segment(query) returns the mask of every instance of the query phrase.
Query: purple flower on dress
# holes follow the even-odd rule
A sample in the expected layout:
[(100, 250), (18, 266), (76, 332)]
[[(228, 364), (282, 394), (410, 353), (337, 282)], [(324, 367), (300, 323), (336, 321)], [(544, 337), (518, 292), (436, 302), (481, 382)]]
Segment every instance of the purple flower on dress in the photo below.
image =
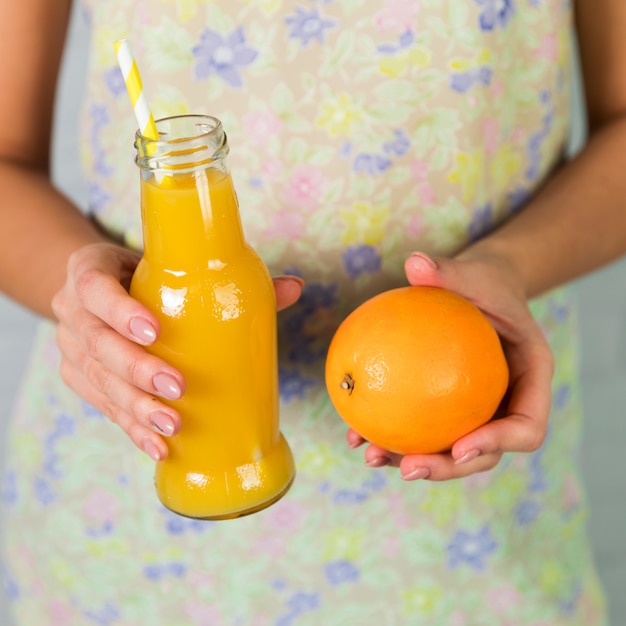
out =
[(155, 563), (149, 564), (144, 567), (144, 574), (148, 579), (157, 582), (167, 577), (182, 578), (187, 572), (187, 566), (180, 562), (172, 562), (168, 563), (160, 563), (162, 564)]
[(499, 26), (505, 28), (512, 17), (515, 10), (513, 0), (475, 0), (476, 3), (483, 7), (482, 11), (479, 18), (479, 23), (482, 31), (492, 31)]
[[(331, 336), (337, 326), (337, 322), (333, 315), (333, 307), (337, 300), (337, 284), (325, 285), (315, 283), (306, 285), (298, 302), (290, 310), (289, 316), (282, 326), (281, 331), (284, 345), (288, 346), (288, 359), (293, 362), (300, 363), (312, 363), (324, 356)], [(286, 386), (281, 386), (281, 392), (290, 390), (288, 398), (292, 397), (292, 388), (295, 383), (310, 385), (310, 381), (305, 379), (296, 381), (287, 379)], [(300, 388), (299, 397), (304, 392), (304, 388)]]
[(529, 190), (519, 185), (517, 188), (513, 190), (508, 194), (509, 212), (512, 214), (518, 211), (523, 208), (530, 198), (530, 194)]
[(8, 572), (5, 567), (2, 567), (1, 572), (2, 587), (6, 598), (10, 600), (14, 601), (20, 598), (20, 589), (17, 582)]
[(455, 534), (451, 542), (447, 547), (449, 559), (448, 563), (450, 568), (455, 568), (462, 564), (466, 564), (475, 570), (482, 571), (485, 569), (485, 558), (496, 551), (498, 547), (497, 543), (493, 538), (489, 526), (485, 525), (482, 529), (475, 533), (462, 530), (458, 530)]
[(491, 204), (488, 204), (483, 207), (476, 209), (468, 228), (469, 237), (471, 242), (474, 242), (491, 230), (493, 226), (493, 210)]
[(369, 498), (369, 494), (364, 491), (359, 491), (343, 489), (334, 493), (332, 498), (333, 504), (344, 506), (349, 506), (362, 503)]
[(391, 43), (380, 44), (377, 49), (381, 55), (391, 56), (396, 54), (402, 50), (410, 47), (415, 41), (415, 36), (412, 30), (407, 30), (399, 35), (397, 44), (389, 44)]
[(332, 28), (336, 25), (336, 21), (321, 16), (317, 8), (313, 8), (309, 11), (297, 6), (295, 15), (286, 18), (286, 22), (290, 27), (288, 35), (291, 39), (300, 39), (302, 47), (306, 47), (313, 38), (319, 42), (323, 44), (325, 36), (325, 30)]
[(493, 70), (487, 66), (482, 66), (466, 72), (460, 72), (451, 74), (450, 81), (450, 85), (452, 89), (460, 93), (467, 93), (474, 85), (481, 84), (485, 86), (490, 85), (493, 74)]
[(386, 171), (392, 164), (391, 159), (384, 155), (361, 153), (356, 156), (354, 161), (353, 168), (355, 172), (363, 174), (375, 175)]
[(571, 395), (571, 388), (569, 384), (562, 384), (554, 391), (552, 404), (554, 409), (557, 410), (563, 409), (568, 403), (570, 399)]
[(0, 498), (4, 504), (8, 505), (17, 503), (18, 498), (17, 487), (16, 472), (13, 470), (6, 470), (3, 482), (1, 494)]
[(327, 579), (331, 585), (338, 585), (342, 583), (355, 581), (359, 579), (359, 571), (352, 562), (345, 560), (339, 560), (328, 563), (325, 568), (325, 574)]
[(516, 510), (516, 516), (518, 523), (522, 526), (526, 526), (532, 523), (538, 516), (542, 508), (540, 504), (532, 500), (523, 500), (518, 506)]
[(403, 129), (394, 129), (394, 139), (391, 141), (383, 144), (383, 150), (385, 153), (400, 157), (407, 153), (411, 145), (410, 137), (407, 134)]
[[(96, 214), (102, 212), (106, 204), (111, 200), (111, 196), (105, 192), (103, 188), (97, 183), (91, 183), (88, 188), (89, 206), (90, 211)], [(102, 414), (98, 413), (98, 417)]]
[(118, 66), (114, 66), (104, 72), (104, 80), (108, 89), (115, 98), (126, 92), (126, 88), (123, 74)]
[(117, 607), (108, 602), (100, 609), (92, 609), (84, 612), (85, 617), (90, 621), (101, 626), (108, 626), (118, 621), (121, 616)]
[(303, 376), (297, 371), (290, 371), (281, 367), (279, 370), (279, 391), (281, 399), (288, 402), (296, 398), (305, 399), (307, 388), (316, 386), (316, 381)]
[(45, 506), (50, 504), (56, 500), (56, 496), (51, 487), (49, 482), (42, 478), (36, 478), (34, 484), (34, 489), (36, 497), (39, 502)]
[(355, 279), (363, 273), (374, 273), (380, 270), (381, 264), (381, 259), (377, 251), (374, 247), (365, 245), (359, 246), (351, 246), (347, 248), (343, 256), (343, 260), (346, 271), (351, 278)]
[(200, 42), (192, 48), (192, 52), (196, 59), (194, 70), (194, 77), (199, 80), (207, 79), (212, 75), (217, 75), (232, 87), (238, 88), (243, 86), (243, 81), (239, 69), (250, 65), (258, 55), (258, 51), (247, 44), (243, 29), (239, 27), (228, 35), (224, 36), (218, 32), (210, 29), (204, 30), (200, 37)]

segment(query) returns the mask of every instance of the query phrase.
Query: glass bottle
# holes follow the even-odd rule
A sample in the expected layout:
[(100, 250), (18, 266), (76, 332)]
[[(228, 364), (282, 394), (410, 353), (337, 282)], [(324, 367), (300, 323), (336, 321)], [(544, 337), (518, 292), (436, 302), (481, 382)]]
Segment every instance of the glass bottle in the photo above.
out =
[(160, 323), (160, 337), (149, 350), (180, 370), (186, 380), (186, 391), (180, 401), (165, 401), (178, 410), (183, 421), (179, 434), (166, 439), (170, 455), (156, 464), (155, 483), (158, 496), (167, 508), (186, 517), (206, 519), (227, 519), (259, 511), (278, 500), (290, 488), (295, 472), (291, 451), (279, 429), (276, 312), (275, 292), (269, 272), (256, 252), (246, 242), (241, 223), (237, 198), (227, 163), (229, 145), (220, 120), (209, 116), (187, 115), (158, 120), (159, 142), (136, 134), (137, 162), (140, 170), (143, 255), (131, 282), (130, 294), (154, 312)]

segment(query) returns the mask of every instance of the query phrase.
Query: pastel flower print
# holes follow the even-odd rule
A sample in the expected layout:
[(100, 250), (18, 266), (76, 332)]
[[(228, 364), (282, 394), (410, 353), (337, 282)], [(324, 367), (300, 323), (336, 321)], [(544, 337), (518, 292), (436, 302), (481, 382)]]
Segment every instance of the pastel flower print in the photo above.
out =
[(325, 100), (321, 103), (319, 116), (316, 121), (316, 125), (320, 128), (324, 129), (333, 137), (340, 135), (349, 135), (353, 132), (353, 127), (363, 122), (365, 116), (362, 109), (355, 103), (349, 95), (343, 93)]
[(522, 599), (519, 591), (513, 585), (506, 585), (492, 590), (488, 593), (487, 598), (488, 606), (499, 613), (505, 613), (515, 606), (519, 605)]
[(231, 34), (224, 36), (215, 30), (207, 29), (201, 34), (199, 43), (191, 49), (195, 58), (194, 75), (196, 79), (203, 80), (215, 75), (223, 80), (232, 87), (238, 88), (243, 86), (243, 80), (239, 70), (250, 65), (258, 55), (258, 51), (248, 45), (242, 28), (237, 28)]
[(265, 145), (271, 137), (277, 135), (281, 131), (283, 124), (281, 120), (269, 110), (262, 110), (246, 114), (243, 119), (243, 126), (252, 143), (259, 145)]
[(413, 0), (386, 0), (384, 8), (379, 11), (375, 16), (374, 20), (379, 32), (400, 31), (407, 31), (415, 27), (416, 19), (419, 12), (419, 4)]
[(356, 243), (364, 243), (370, 245), (374, 245), (380, 242), (384, 234), (384, 228), (389, 212), (389, 207), (375, 207), (363, 202), (358, 202), (353, 205), (352, 209), (341, 210), (340, 215), (346, 224), (346, 228), (343, 239), (344, 246)]
[(346, 249), (343, 256), (345, 270), (352, 279), (358, 278), (361, 274), (368, 273), (372, 274), (379, 271), (382, 263), (380, 256), (375, 248), (366, 245), (360, 246), (351, 246)]
[(336, 25), (335, 21), (324, 17), (319, 13), (318, 9), (314, 7), (309, 11), (297, 6), (295, 15), (289, 16), (285, 20), (290, 27), (288, 35), (291, 39), (296, 39), (300, 40), (302, 47), (306, 47), (313, 40), (323, 43), (325, 39), (325, 32)]
[(262, 168), (262, 172), (265, 177), (269, 179), (273, 180), (279, 177), (282, 172), (282, 162), (276, 158), (270, 157), (264, 161)]
[(412, 238), (416, 238), (420, 236), (424, 229), (424, 219), (422, 213), (418, 213), (412, 216), (407, 226), (407, 235)]
[(472, 569), (480, 571), (484, 570), (486, 565), (485, 561), (487, 557), (494, 553), (497, 549), (498, 545), (492, 537), (490, 528), (487, 524), (482, 529), (475, 533), (462, 530), (457, 531), (447, 548), (449, 557), (449, 567), (455, 568), (463, 564), (469, 565)]
[(499, 127), (498, 120), (494, 118), (486, 118), (482, 126), (484, 148), (486, 154), (492, 154), (497, 150), (499, 135)]
[(271, 218), (271, 224), (266, 231), (266, 236), (285, 238), (291, 240), (300, 238), (303, 234), (305, 226), (305, 217), (300, 213), (288, 210), (282, 210), (273, 214)]
[(273, 528), (280, 528), (286, 531), (297, 531), (306, 517), (306, 514), (302, 507), (296, 504), (285, 501), (274, 508), (269, 516), (268, 525)]
[(492, 31), (499, 26), (504, 28), (513, 16), (514, 10), (514, 4), (513, 0), (475, 0), (475, 2), (483, 7), (482, 11), (479, 18), (479, 25), (483, 31)]
[(345, 560), (341, 560), (328, 563), (325, 568), (326, 577), (331, 585), (337, 585), (358, 580), (359, 576), (359, 571), (352, 562)]
[(327, 182), (327, 178), (320, 169), (304, 165), (298, 165), (294, 169), (283, 190), (283, 198), (287, 204), (293, 207), (307, 210), (311, 210), (317, 207), (326, 190)]

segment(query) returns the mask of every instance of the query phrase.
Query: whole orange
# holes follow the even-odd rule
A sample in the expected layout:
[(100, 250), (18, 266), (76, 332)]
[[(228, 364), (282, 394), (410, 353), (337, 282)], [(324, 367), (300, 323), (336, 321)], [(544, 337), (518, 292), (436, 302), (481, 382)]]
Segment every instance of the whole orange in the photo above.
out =
[(325, 379), (328, 392), (333, 404), (344, 421), (366, 439), (392, 452), (403, 454), (424, 454), (448, 451), (456, 440), (489, 421), (493, 416), (507, 389), (509, 373), (507, 364), (498, 335), (489, 321), (477, 307), (459, 295), (440, 288), (411, 286), (384, 292), (368, 300), (356, 309), (341, 323), (330, 344), (326, 362)]

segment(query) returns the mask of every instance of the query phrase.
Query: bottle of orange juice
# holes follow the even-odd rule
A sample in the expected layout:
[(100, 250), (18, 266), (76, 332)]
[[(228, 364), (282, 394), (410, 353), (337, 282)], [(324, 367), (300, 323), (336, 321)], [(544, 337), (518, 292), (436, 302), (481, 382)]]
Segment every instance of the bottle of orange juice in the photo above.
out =
[(187, 517), (216, 520), (232, 518), (262, 510), (286, 494), (296, 473), (290, 448), (279, 430), (275, 292), (268, 270), (244, 238), (236, 195), (226, 159), (229, 149), (221, 121), (207, 116), (187, 115), (158, 120), (159, 142), (136, 134), (137, 160), (141, 173), (141, 202), (144, 248), (143, 256), (132, 279), (130, 294), (153, 311), (161, 324), (160, 338), (149, 350), (180, 370), (187, 383), (183, 398), (171, 403), (183, 417), (180, 433), (168, 439), (169, 457), (157, 463), (155, 475), (156, 491), (165, 507)]

